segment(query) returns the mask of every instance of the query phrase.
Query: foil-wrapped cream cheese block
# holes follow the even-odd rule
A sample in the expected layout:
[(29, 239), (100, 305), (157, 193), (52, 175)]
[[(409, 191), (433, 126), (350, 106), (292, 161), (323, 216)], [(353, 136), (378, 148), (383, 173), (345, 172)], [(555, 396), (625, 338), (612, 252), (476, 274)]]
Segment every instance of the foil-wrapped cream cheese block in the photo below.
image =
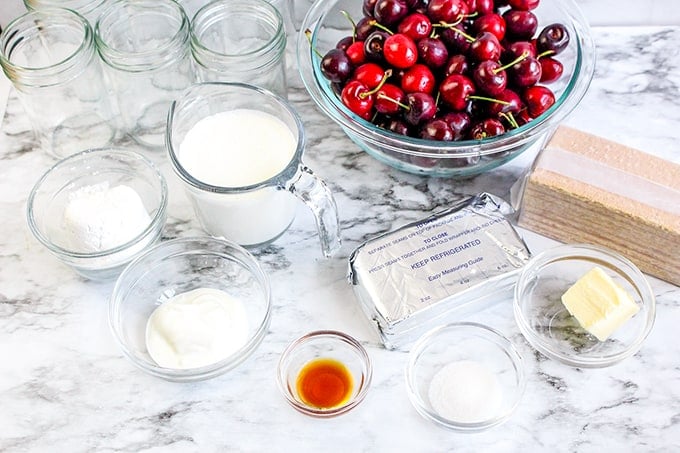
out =
[(428, 328), (453, 316), (461, 316), (485, 307), (495, 300), (504, 299), (498, 292), (506, 291), (514, 285), (517, 273), (531, 257), (526, 245), (505, 216), (513, 211), (508, 203), (490, 194), (482, 193), (464, 199), (448, 209), (369, 240), (358, 247), (349, 257), (349, 279), (365, 313), (375, 325), (385, 346), (389, 348), (398, 348), (414, 340)]

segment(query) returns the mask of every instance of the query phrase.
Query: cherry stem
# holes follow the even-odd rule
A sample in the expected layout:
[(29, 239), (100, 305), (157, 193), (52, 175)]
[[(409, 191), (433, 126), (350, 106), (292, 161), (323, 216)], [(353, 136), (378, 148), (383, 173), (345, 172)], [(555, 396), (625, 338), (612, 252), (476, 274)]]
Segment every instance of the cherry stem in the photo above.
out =
[(312, 44), (312, 39), (311, 37), (312, 33), (310, 29), (306, 29), (304, 32), (305, 36), (306, 36), (311, 48), (316, 55), (320, 58), (323, 58), (323, 56)]
[(362, 99), (366, 99), (365, 98), (378, 92), (386, 82), (388, 78), (392, 76), (392, 71), (393, 70), (390, 69), (386, 70), (379, 84), (373, 89), (369, 91), (360, 93), (358, 96)]
[(507, 69), (520, 62), (529, 57), (529, 53), (525, 51), (518, 57), (514, 60), (507, 64), (499, 67), (493, 70), (492, 71), (493, 74), (498, 74), (498, 73)]
[(499, 114), (508, 121), (513, 129), (518, 128), (519, 126), (511, 112), (506, 113), (502, 112)]
[(554, 50), (547, 50), (537, 55), (537, 57), (535, 58), (539, 59), (545, 56), (547, 56), (552, 55), (556, 53)]
[(393, 98), (383, 93), (378, 93), (377, 97), (381, 99), (384, 99), (394, 103), (400, 107), (403, 108), (408, 111), (410, 108), (408, 105), (404, 104)]
[(372, 22), (371, 20), (371, 25), (379, 29), (380, 30), (387, 32), (389, 35), (393, 35), (395, 33), (388, 28), (378, 22), (376, 21), (378, 20), (373, 20)]
[(510, 102), (504, 101), (497, 99), (486, 97), (474, 95), (470, 95), (466, 97), (466, 99), (479, 100), (480, 100), (497, 103), (503, 105), (510, 105)]
[(349, 21), (352, 26), (352, 37), (354, 43), (356, 40), (356, 24), (348, 12), (344, 10), (340, 10), (341, 14)]
[(457, 23), (451, 24), (445, 23), (447, 22), (440, 22), (439, 24), (435, 24), (431, 25), (434, 27), (438, 27), (450, 29), (455, 32), (463, 36), (466, 40), (470, 42), (474, 42), (476, 39), (462, 30), (461, 30), (455, 27), (459, 24)]

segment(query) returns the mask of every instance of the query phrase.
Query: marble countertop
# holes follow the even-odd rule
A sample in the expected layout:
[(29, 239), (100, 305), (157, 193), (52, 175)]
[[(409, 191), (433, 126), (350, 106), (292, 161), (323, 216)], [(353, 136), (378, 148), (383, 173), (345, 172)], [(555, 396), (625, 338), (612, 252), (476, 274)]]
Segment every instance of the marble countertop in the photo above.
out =
[[(31, 235), (25, 223), (25, 203), (31, 186), (53, 161), (34, 147), (26, 119), (12, 92), (0, 135), (0, 374), (0, 451), (465, 451), (678, 451), (680, 447), (680, 342), (676, 341), (680, 315), (680, 288), (651, 278), (658, 305), (656, 325), (639, 353), (619, 364), (605, 369), (573, 369), (550, 360), (530, 349), (513, 321), (511, 295), (469, 318), (501, 330), (517, 344), (526, 361), (529, 382), (519, 408), (507, 423), (479, 434), (459, 434), (442, 429), (420, 417), (408, 400), (403, 373), (408, 353), (383, 349), (363, 316), (346, 279), (347, 255), (365, 239), (445, 207), (461, 193), (488, 191), (508, 199), (510, 187), (535, 156), (525, 155), (489, 173), (464, 181), (418, 177), (387, 168), (362, 152), (345, 137), (338, 126), (321, 114), (303, 89), (292, 86), (289, 97), (303, 117), (309, 138), (306, 162), (329, 183), (336, 196), (342, 221), (344, 245), (340, 253), (329, 261), (321, 258), (311, 214), (301, 208), (290, 230), (274, 244), (255, 253), (272, 280), (273, 314), (270, 330), (258, 350), (238, 368), (213, 380), (191, 384), (174, 384), (144, 374), (125, 359), (114, 343), (107, 321), (107, 300), (114, 283), (86, 282), (56, 260)], [(585, 99), (567, 121), (569, 125), (610, 138), (680, 163), (680, 28), (595, 28), (598, 57), (596, 76)], [(315, 329), (340, 329), (364, 343), (375, 365), (372, 387), (365, 401), (347, 415), (319, 421), (298, 413), (286, 403), (276, 386), (275, 369), (281, 352), (293, 339)], [(163, 238), (202, 234), (181, 189), (164, 164), (170, 183), (169, 219)], [(522, 230), (534, 253), (554, 244), (549, 240)]]

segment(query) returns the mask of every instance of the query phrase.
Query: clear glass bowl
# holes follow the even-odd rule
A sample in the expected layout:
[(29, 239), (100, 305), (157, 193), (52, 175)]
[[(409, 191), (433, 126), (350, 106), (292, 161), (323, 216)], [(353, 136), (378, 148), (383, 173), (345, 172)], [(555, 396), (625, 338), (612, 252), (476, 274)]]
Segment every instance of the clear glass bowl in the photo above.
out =
[[(254, 257), (243, 248), (227, 240), (207, 237), (173, 239), (159, 244), (131, 263), (122, 273), (115, 284), (109, 304), (109, 322), (116, 341), (127, 358), (136, 366), (147, 373), (170, 381), (187, 382), (209, 379), (222, 374), (240, 364), (255, 351), (264, 338), (270, 322), (271, 310), (271, 294), (269, 280)], [(176, 294), (204, 287), (222, 290), (243, 303), (248, 317), (248, 341), (233, 354), (214, 364), (198, 368), (181, 370), (159, 367), (148, 353), (145, 337), (148, 318), (157, 307)]]
[[(39, 179), (30, 193), (27, 204), (27, 221), (32, 234), (59, 259), (87, 279), (104, 280), (116, 278), (129, 262), (160, 239), (165, 222), (168, 199), (168, 189), (165, 179), (160, 171), (151, 161), (134, 151), (112, 148), (101, 148), (81, 152), (60, 160)], [(125, 185), (133, 189), (139, 195), (151, 220), (147, 227), (135, 238), (114, 248), (89, 253), (77, 251), (65, 238), (62, 222), (63, 212), (72, 194), (82, 188), (107, 182), (110, 187)]]
[(502, 135), (481, 140), (470, 140), (449, 142), (433, 141), (399, 135), (378, 127), (354, 114), (344, 106), (328, 80), (320, 72), (320, 57), (311, 49), (317, 49), (322, 55), (335, 46), (340, 39), (351, 34), (351, 25), (341, 11), (346, 11), (356, 20), (362, 17), (362, 2), (358, 0), (317, 0), (306, 15), (301, 30), (311, 30), (311, 45), (304, 33), (298, 35), (298, 64), (303, 83), (314, 101), (324, 113), (340, 125), (349, 138), (374, 158), (397, 169), (417, 174), (459, 178), (469, 177), (492, 169), (512, 159), (532, 147), (542, 148), (560, 123), (580, 102), (590, 84), (594, 72), (595, 60), (595, 48), (587, 22), (573, 0), (543, 1), (535, 11), (539, 21), (539, 30), (546, 25), (557, 22), (564, 24), (570, 33), (571, 39), (569, 45), (558, 57), (564, 66), (564, 72), (560, 80), (550, 85), (556, 96), (556, 103), (541, 116), (526, 124)]
[[(406, 383), (409, 397), (416, 410), (424, 417), (443, 427), (459, 432), (475, 432), (484, 430), (500, 424), (509, 418), (521, 400), (526, 384), (526, 377), (522, 358), (513, 343), (496, 330), (480, 324), (468, 322), (461, 322), (439, 326), (424, 334), (411, 349), (406, 369)], [(429, 396), (431, 384), (439, 372), (448, 365), (468, 361), (475, 362), (495, 376), (501, 396), (498, 408), (489, 412), (489, 416), (484, 419), (471, 422), (456, 420), (448, 418), (437, 412)], [(450, 382), (451, 386), (457, 382)]]
[[(341, 415), (356, 407), (366, 396), (372, 377), (372, 363), (366, 351), (357, 340), (341, 332), (329, 330), (311, 332), (292, 342), (281, 355), (277, 371), (277, 381), (280, 389), (288, 402), (297, 410), (304, 414), (319, 418), (326, 418)], [(331, 359), (344, 365), (351, 375), (353, 384), (349, 397), (344, 403), (336, 407), (328, 408), (320, 408), (309, 405), (304, 401), (297, 389), (297, 379), (303, 367), (315, 359)]]
[[(571, 366), (585, 368), (594, 368), (610, 366), (636, 353), (651, 330), (655, 317), (655, 297), (647, 280), (638, 268), (628, 259), (603, 247), (577, 244), (558, 246), (537, 255), (524, 267), (516, 286), (514, 296), (514, 312), (517, 325), (527, 340), (534, 348), (548, 357)], [(628, 293), (641, 310), (604, 342), (600, 341), (581, 327), (560, 301), (562, 294), (582, 276), (595, 266), (599, 266), (619, 285)]]

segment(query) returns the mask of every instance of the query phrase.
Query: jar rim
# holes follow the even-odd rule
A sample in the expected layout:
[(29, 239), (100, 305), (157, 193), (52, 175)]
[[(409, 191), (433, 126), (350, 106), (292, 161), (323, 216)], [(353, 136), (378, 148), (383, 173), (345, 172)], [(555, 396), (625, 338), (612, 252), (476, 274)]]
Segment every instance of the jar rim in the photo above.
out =
[(45, 9), (43, 8), (52, 7), (67, 8), (77, 10), (81, 15), (86, 15), (100, 7), (102, 7), (108, 0), (99, 0), (95, 2), (91, 0), (22, 0), (27, 9), (32, 10)]
[[(97, 49), (103, 62), (116, 69), (134, 72), (138, 72), (162, 68), (172, 63), (179, 57), (187, 53), (189, 49), (188, 45), (190, 24), (185, 12), (181, 5), (173, 0), (160, 1), (156, 0), (116, 0), (103, 10), (98, 19), (94, 28), (94, 37)], [(131, 6), (156, 15), (165, 15), (177, 20), (178, 26), (175, 33), (161, 44), (153, 49), (136, 52), (124, 51), (111, 46), (102, 36), (102, 24), (108, 19), (121, 7)]]
[[(255, 62), (265, 55), (272, 54), (268, 61), (255, 65), (250, 65), (248, 69), (267, 66), (281, 55), (285, 49), (286, 43), (286, 38), (282, 14), (275, 7), (265, 0), (232, 1), (216, 0), (205, 5), (197, 11), (192, 20), (190, 34), (192, 52), (197, 63), (205, 67), (204, 60), (209, 59), (217, 60), (224, 65), (238, 61), (239, 65), (247, 64), (245, 59)], [(204, 45), (201, 39), (202, 33), (207, 29), (226, 17), (230, 17), (236, 14), (240, 14), (258, 21), (271, 27), (273, 31), (272, 37), (264, 44), (258, 48), (241, 53), (228, 54), (219, 52)]]
[[(10, 22), (3, 32), (0, 42), (0, 64), (8, 78), (14, 82), (27, 86), (47, 87), (67, 82), (78, 76), (87, 66), (94, 56), (94, 36), (88, 21), (80, 14), (73, 10), (65, 8), (46, 8), (44, 9), (28, 11)], [(55, 27), (76, 26), (83, 30), (81, 43), (72, 50), (70, 54), (58, 62), (47, 66), (26, 66), (13, 61), (12, 54), (24, 40), (26, 32), (35, 29), (45, 30), (46, 28)], [(45, 18), (50, 18), (46, 22)]]

